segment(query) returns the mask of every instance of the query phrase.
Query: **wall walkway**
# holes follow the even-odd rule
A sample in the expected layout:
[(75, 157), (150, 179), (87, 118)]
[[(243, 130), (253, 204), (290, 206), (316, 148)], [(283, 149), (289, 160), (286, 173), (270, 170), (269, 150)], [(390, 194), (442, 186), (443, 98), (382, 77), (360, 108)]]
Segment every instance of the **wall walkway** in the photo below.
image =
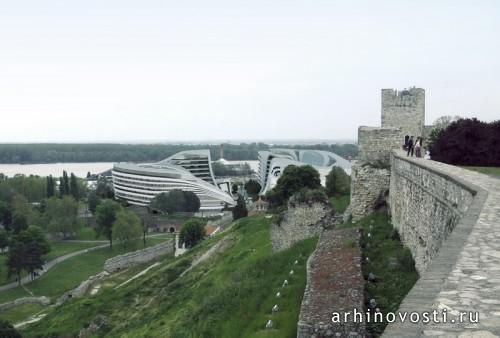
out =
[[(406, 157), (402, 152), (393, 151), (391, 161), (391, 187), (390, 204), (394, 225), (400, 232), (402, 239), (412, 252), (417, 262), (420, 278), (400, 306), (399, 313), (409, 312), (439, 311), (439, 323), (415, 323), (397, 321), (387, 326), (384, 337), (495, 337), (500, 334), (500, 180), (475, 172), (433, 161)], [(478, 312), (479, 322), (470, 321), (469, 312)], [(467, 312), (466, 320), (460, 324), (460, 314)], [(443, 313), (447, 315), (448, 323), (443, 323)]]

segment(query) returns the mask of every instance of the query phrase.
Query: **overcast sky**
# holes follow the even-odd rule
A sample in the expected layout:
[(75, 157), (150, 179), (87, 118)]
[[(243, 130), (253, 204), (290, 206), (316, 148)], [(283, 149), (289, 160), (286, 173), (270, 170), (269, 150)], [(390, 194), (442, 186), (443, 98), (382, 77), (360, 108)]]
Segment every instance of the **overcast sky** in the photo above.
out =
[(225, 1), (176, 1), (126, 0), (46, 1), (0, 0), (0, 142), (179, 141), (217, 139), (355, 139), (358, 125), (380, 125), (380, 89), (414, 86), (426, 88), (426, 122), (430, 125), (438, 116), (456, 114), (489, 121), (500, 118), (500, 1), (346, 1), (279, 0)]

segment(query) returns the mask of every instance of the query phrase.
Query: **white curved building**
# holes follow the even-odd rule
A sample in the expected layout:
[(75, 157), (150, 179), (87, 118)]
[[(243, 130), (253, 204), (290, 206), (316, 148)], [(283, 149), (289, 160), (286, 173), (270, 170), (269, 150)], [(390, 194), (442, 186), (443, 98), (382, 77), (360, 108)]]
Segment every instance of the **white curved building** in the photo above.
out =
[(173, 190), (192, 191), (199, 197), (201, 205), (200, 210), (203, 214), (220, 212), (226, 205), (234, 206), (235, 202), (231, 196), (220, 189), (216, 185), (211, 166), (210, 150), (193, 150), (180, 152), (166, 159), (156, 163), (148, 164), (118, 163), (113, 166), (112, 174), (115, 197), (126, 201), (131, 204), (147, 207), (156, 195)]
[(262, 188), (260, 194), (263, 195), (275, 186), (284, 169), (290, 165), (294, 165), (298, 166), (309, 165), (313, 166), (320, 174), (321, 184), (324, 186), (326, 182), (326, 178), (332, 167), (337, 166), (342, 168), (349, 176), (351, 172), (351, 163), (347, 160), (338, 155), (331, 152), (318, 150), (300, 150), (292, 149), (274, 148), (267, 151), (259, 151), (259, 173), (260, 183)]

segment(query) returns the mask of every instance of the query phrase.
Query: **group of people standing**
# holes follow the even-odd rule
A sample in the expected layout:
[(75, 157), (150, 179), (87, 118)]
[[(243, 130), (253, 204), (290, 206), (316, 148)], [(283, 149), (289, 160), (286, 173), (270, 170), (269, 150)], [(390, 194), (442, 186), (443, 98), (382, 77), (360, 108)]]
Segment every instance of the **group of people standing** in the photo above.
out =
[(405, 138), (404, 148), (407, 152), (407, 156), (409, 156), (413, 157), (415, 152), (415, 154), (416, 158), (421, 158), (422, 156), (422, 147), (423, 141), (422, 137), (417, 137), (414, 141), (414, 136), (410, 136), (406, 135)]

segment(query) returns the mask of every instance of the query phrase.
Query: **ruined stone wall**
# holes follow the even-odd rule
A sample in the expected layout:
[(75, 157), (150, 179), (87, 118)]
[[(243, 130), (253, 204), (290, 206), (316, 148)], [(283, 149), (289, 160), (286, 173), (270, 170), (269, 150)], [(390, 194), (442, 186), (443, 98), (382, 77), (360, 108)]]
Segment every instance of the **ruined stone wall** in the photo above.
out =
[(108, 272), (112, 272), (129, 267), (136, 264), (143, 263), (153, 260), (162, 255), (170, 253), (174, 253), (175, 248), (174, 245), (174, 240), (169, 240), (165, 242), (151, 247), (150, 247), (121, 255), (111, 258), (106, 261), (104, 265), (104, 270)]
[(282, 220), (279, 224), (275, 223), (271, 224), (270, 232), (273, 251), (279, 251), (284, 250), (290, 247), (295, 243), (301, 240), (309, 238), (314, 236), (320, 234), (323, 229), (322, 223), (327, 221), (331, 213), (331, 210), (328, 206), (321, 203), (317, 203), (309, 204), (305, 203), (292, 206), (289, 205), (287, 210), (283, 212)]
[(401, 128), (385, 127), (381, 128), (377, 127), (370, 127), (362, 126), (358, 128), (358, 160), (364, 162), (372, 162), (389, 163), (390, 157), (390, 153), (392, 149), (400, 149), (404, 143), (404, 138), (401, 137)]
[[(358, 322), (353, 321), (343, 322), (344, 313), (351, 312), (355, 309), (364, 314), (364, 280), (361, 265), (362, 256), (359, 246), (360, 233), (355, 229), (344, 229), (342, 230), (327, 230), (322, 233), (315, 250), (308, 260), (307, 267), (307, 282), (301, 306), (297, 330), (297, 338), (328, 337), (366, 337), (366, 329), (364, 321)], [(332, 321), (332, 312), (338, 312), (343, 320), (339, 324)]]
[(425, 90), (421, 88), (411, 88), (399, 91), (391, 89), (382, 89), (382, 116), (381, 123), (382, 127), (396, 127), (401, 128), (401, 136), (408, 135), (417, 137), (422, 135), (425, 122)]
[(475, 192), (466, 186), (451, 177), (435, 172), (408, 160), (405, 155), (396, 155), (392, 157), (391, 172), (390, 195), (389, 201), (393, 225), (398, 231), (404, 244), (410, 249), (416, 262), (416, 267), (419, 272), (424, 271), (429, 263), (441, 247), (442, 243), (453, 230), (460, 219), (467, 210), (473, 199)]
[(388, 198), (390, 182), (390, 170), (387, 168), (377, 168), (367, 163), (358, 163), (353, 165), (351, 171), (351, 189), (350, 204), (346, 213), (346, 217), (351, 217), (353, 221), (356, 221), (371, 214), (376, 208), (386, 203)]
[(4, 311), (21, 305), (30, 304), (50, 305), (50, 300), (49, 298), (44, 296), (39, 296), (41, 297), (25, 297), (16, 299), (12, 301), (7, 302), (0, 304), (0, 311)]

